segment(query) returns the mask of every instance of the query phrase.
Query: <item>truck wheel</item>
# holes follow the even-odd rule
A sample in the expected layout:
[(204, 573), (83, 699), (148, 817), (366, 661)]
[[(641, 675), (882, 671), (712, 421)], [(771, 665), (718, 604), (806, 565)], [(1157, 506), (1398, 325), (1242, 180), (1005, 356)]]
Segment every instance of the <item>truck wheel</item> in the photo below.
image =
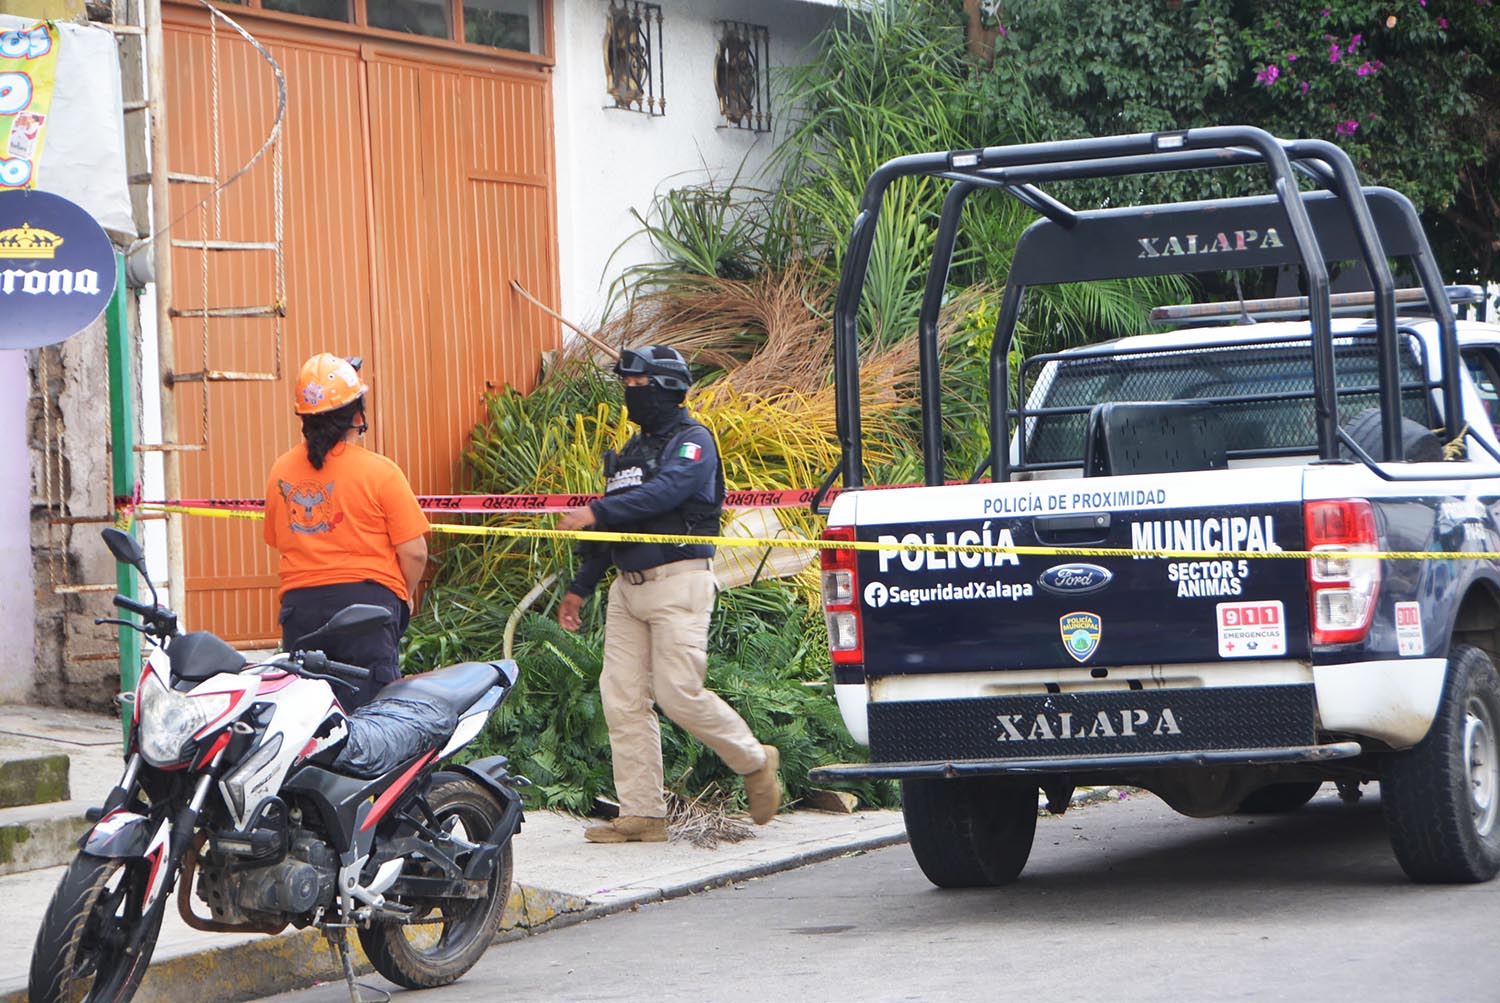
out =
[(1271, 784), (1253, 791), (1245, 797), (1237, 810), (1237, 814), (1281, 814), (1296, 811), (1309, 802), (1316, 794), (1322, 785), (1320, 781), (1291, 781)]
[(906, 780), (902, 782), (903, 816), (912, 851), (924, 875), (935, 885), (942, 888), (996, 887), (1014, 881), (1024, 868), (1032, 846), (1037, 819), (1038, 787), (989, 777), (936, 780)]
[(1484, 882), (1500, 872), (1500, 676), (1488, 654), (1474, 647), (1455, 644), (1449, 656), (1443, 696), (1429, 733), (1413, 749), (1388, 755), (1380, 777), (1382, 806), (1393, 848), (1402, 869), (1416, 882)]

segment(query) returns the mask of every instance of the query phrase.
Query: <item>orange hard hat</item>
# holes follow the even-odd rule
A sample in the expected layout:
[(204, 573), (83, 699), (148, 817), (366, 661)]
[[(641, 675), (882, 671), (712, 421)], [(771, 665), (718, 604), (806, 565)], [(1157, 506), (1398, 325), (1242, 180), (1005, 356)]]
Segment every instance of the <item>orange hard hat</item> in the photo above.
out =
[(343, 407), (356, 401), (368, 391), (368, 387), (361, 379), (355, 363), (327, 352), (312, 356), (304, 363), (297, 382), (294, 407), (297, 414), (303, 415), (327, 412)]

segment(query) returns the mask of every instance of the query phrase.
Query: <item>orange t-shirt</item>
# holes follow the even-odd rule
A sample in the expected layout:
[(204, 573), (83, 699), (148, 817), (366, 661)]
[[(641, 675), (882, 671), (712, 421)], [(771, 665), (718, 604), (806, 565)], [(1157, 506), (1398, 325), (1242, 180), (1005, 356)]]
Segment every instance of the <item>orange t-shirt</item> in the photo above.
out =
[(390, 588), (398, 597), (409, 598), (394, 548), (427, 532), (430, 527), (403, 472), (394, 462), (353, 442), (337, 444), (327, 455), (321, 470), (314, 469), (308, 459), (305, 444), (298, 444), (277, 459), (268, 477), (264, 526), (265, 541), (280, 552), (278, 570), (281, 581), (278, 599), (290, 589), (371, 580)]

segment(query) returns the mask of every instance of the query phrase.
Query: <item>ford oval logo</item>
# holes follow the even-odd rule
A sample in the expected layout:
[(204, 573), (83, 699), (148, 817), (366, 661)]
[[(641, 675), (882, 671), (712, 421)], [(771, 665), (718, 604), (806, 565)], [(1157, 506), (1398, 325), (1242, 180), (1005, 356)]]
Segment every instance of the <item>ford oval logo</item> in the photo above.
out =
[(1105, 568), (1094, 564), (1079, 563), (1053, 566), (1042, 573), (1037, 583), (1044, 589), (1055, 594), (1068, 595), (1076, 595), (1092, 593), (1104, 588), (1113, 580), (1113, 573)]

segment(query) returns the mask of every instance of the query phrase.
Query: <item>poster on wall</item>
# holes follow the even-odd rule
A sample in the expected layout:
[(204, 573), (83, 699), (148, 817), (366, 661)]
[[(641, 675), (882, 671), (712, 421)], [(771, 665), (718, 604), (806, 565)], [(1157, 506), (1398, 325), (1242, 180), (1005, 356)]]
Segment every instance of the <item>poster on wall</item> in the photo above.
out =
[(39, 23), (0, 33), (0, 189), (30, 188), (36, 186), (43, 143), (46, 133), (55, 78), (60, 36), (51, 24)]
[(77, 205), (57, 195), (39, 191), (0, 189), (0, 349), (34, 348), (57, 343), (85, 329), (99, 317), (113, 296), (117, 273), (113, 246), (100, 225)]

